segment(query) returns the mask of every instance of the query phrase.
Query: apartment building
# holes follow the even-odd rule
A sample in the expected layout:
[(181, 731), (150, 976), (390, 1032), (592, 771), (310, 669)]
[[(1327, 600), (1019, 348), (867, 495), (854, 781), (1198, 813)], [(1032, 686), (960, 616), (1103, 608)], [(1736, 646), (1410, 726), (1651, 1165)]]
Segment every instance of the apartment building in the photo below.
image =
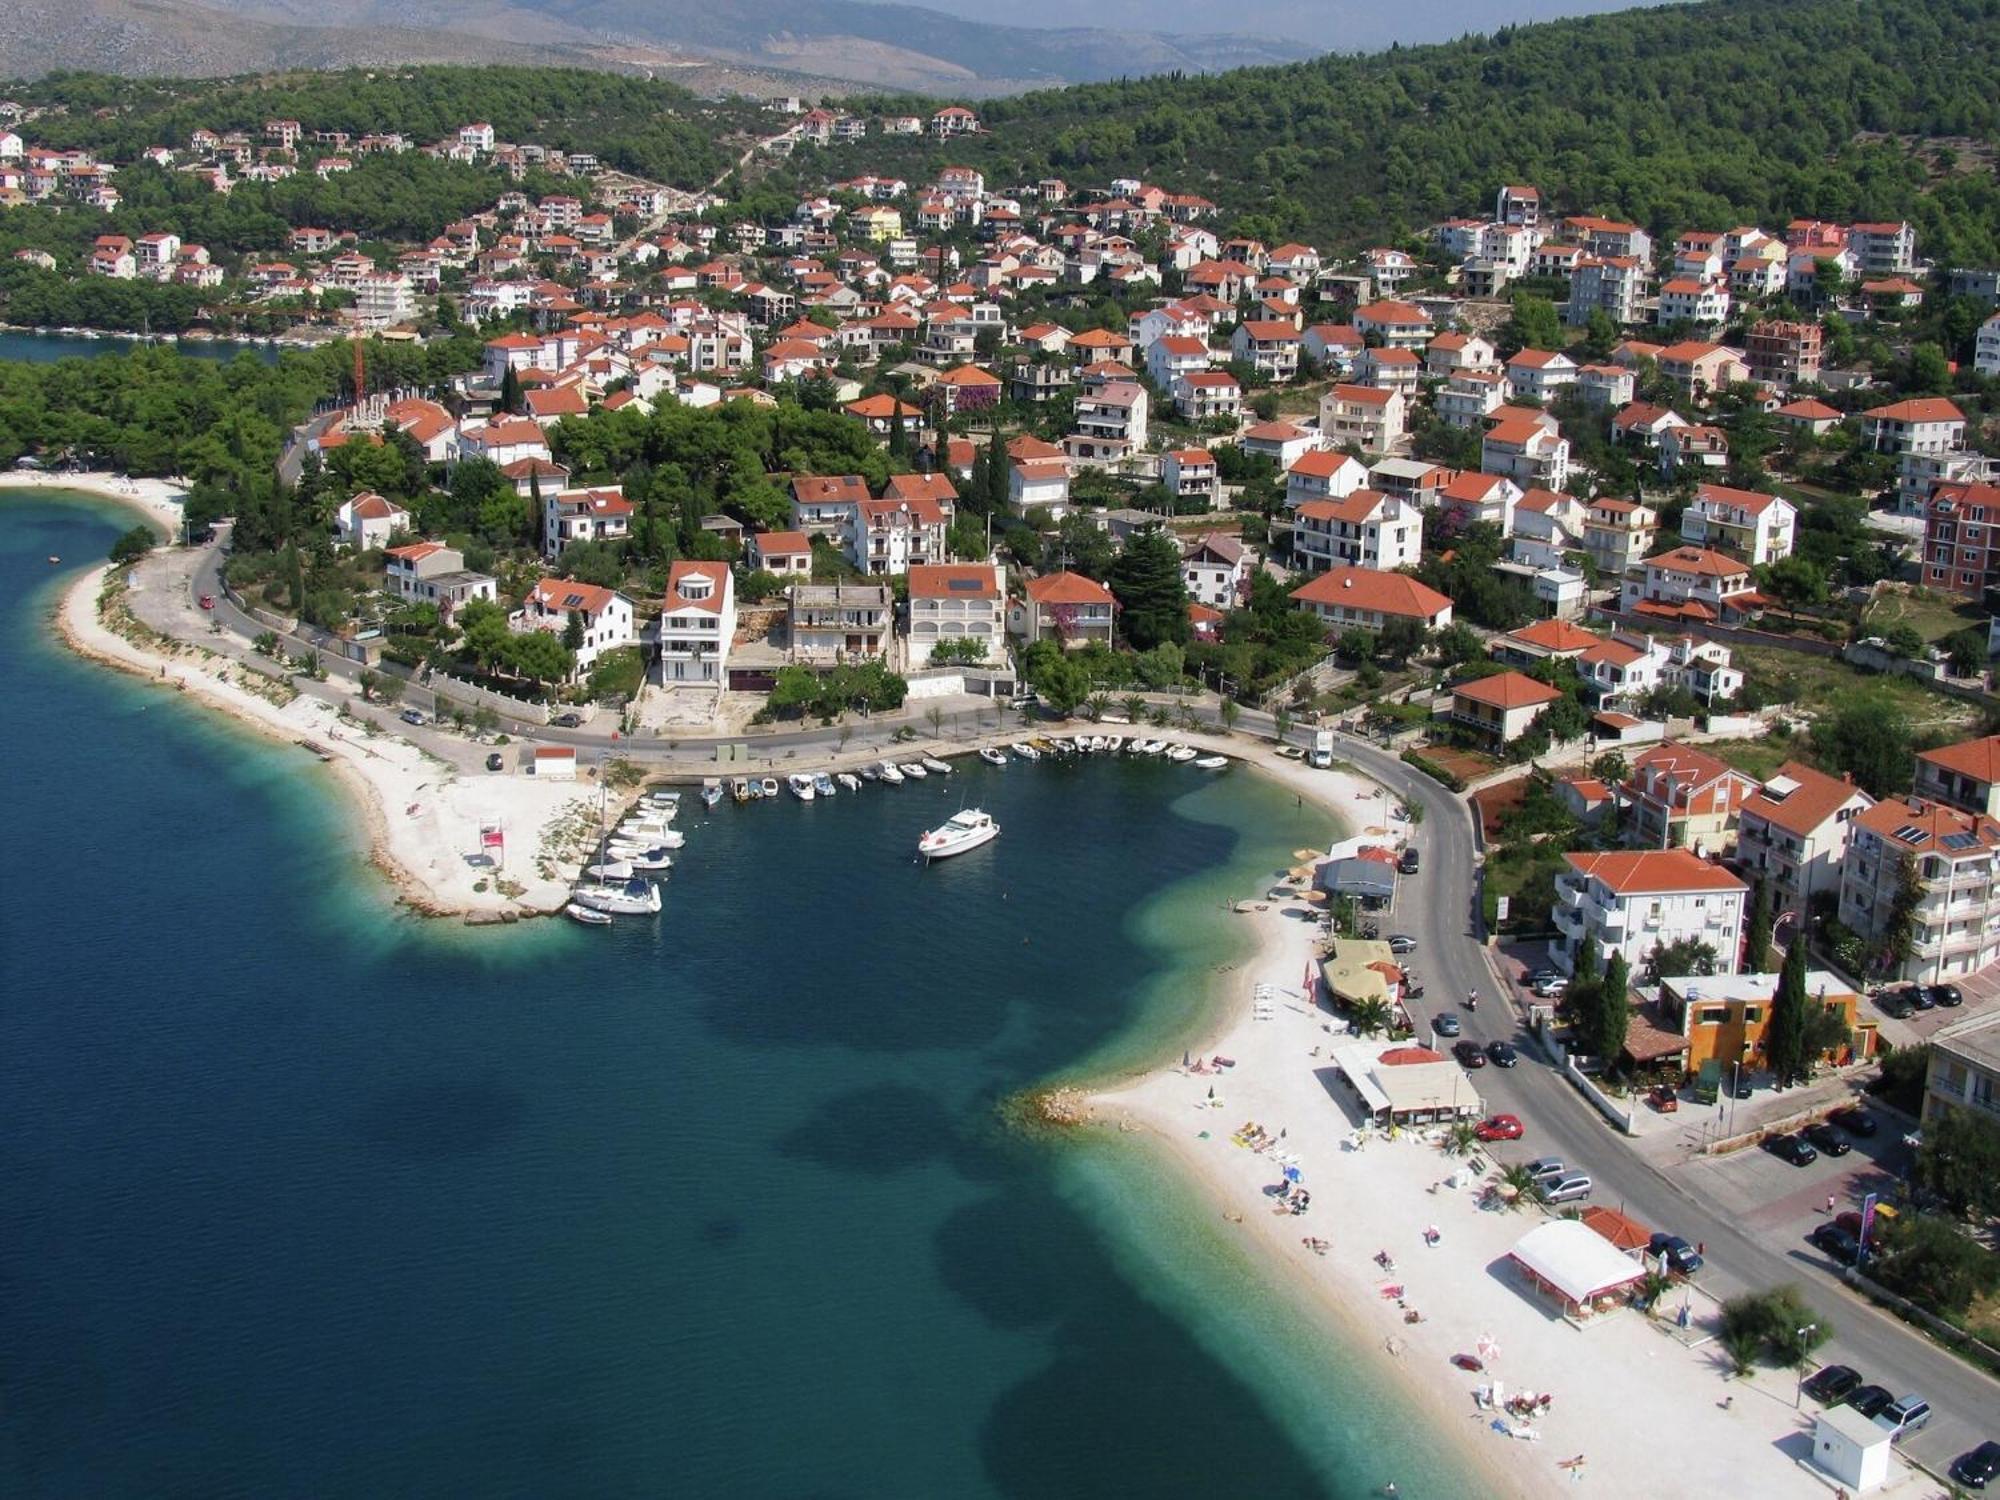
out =
[(1004, 570), (993, 565), (915, 565), (909, 574), (909, 665), (914, 670), (928, 665), (939, 642), (971, 640), (983, 647), (982, 661), (998, 661), (1004, 656), (1005, 608)]
[(1948, 1027), (1933, 1034), (1921, 1118), (1926, 1123), (1948, 1109), (1967, 1108), (1993, 1119), (2000, 1116), (2000, 1016), (1987, 1015)]
[(2000, 818), (2000, 736), (1988, 736), (1920, 752), (1915, 759), (1914, 794), (1990, 818)]
[(1532, 416), (1508, 417), (1494, 423), (1482, 437), (1481, 468), (1487, 473), (1503, 474), (1525, 488), (1563, 489), (1569, 480), (1570, 444), (1553, 418), (1538, 413)]
[(1716, 551), (1759, 567), (1792, 555), (1797, 507), (1778, 496), (1703, 483), (1682, 515), (1681, 536), (1691, 545)]
[(1855, 259), (1860, 273), (1866, 276), (1907, 275), (1916, 270), (1915, 246), (1916, 240), (1914, 227), (1906, 222), (1860, 223), (1849, 226), (1848, 249)]
[(1862, 415), (1862, 439), (1872, 450), (1898, 456), (1898, 504), (1904, 514), (1918, 514), (1936, 479), (1950, 477), (1940, 469), (1940, 461), (1965, 453), (1966, 417), (1953, 402), (1942, 398), (1912, 398), (1871, 409)]
[(1614, 497), (1601, 497), (1591, 501), (1584, 513), (1582, 539), (1583, 547), (1601, 574), (1613, 579), (1622, 579), (1628, 570), (1642, 563), (1655, 542), (1658, 529), (1658, 513), (1652, 507)]
[(1319, 430), (1323, 441), (1337, 448), (1352, 444), (1368, 452), (1387, 453), (1401, 443), (1406, 427), (1406, 398), (1398, 391), (1344, 383), (1335, 385), (1321, 399), (1319, 409)]
[(581, 639), (575, 650), (575, 672), (582, 675), (607, 651), (636, 641), (633, 603), (615, 590), (572, 580), (545, 578), (537, 582), (524, 599), (522, 608), (509, 617), (509, 628), (517, 634), (533, 630), (564, 636), (573, 618), (581, 624)]
[(1878, 951), (1886, 954), (1905, 920), (1907, 956), (1889, 966), (1893, 978), (1932, 981), (1977, 973), (2000, 958), (2000, 891), (1995, 891), (1995, 855), (2000, 852), (2000, 821), (1913, 796), (1880, 802), (1851, 820), (1848, 852), (1841, 871), (1839, 919)]
[(1043, 575), (1026, 582), (1024, 596), (1011, 603), (1008, 614), (1008, 631), (1028, 644), (1051, 638), (1067, 649), (1095, 642), (1109, 645), (1114, 637), (1116, 601), (1108, 589), (1091, 579), (1067, 570)]
[(1415, 506), (1371, 489), (1359, 489), (1341, 499), (1304, 501), (1294, 510), (1292, 541), (1294, 560), (1302, 567), (1316, 572), (1344, 565), (1387, 573), (1420, 562), (1422, 545), (1422, 516)]
[(1750, 378), (1782, 388), (1817, 383), (1820, 378), (1823, 332), (1818, 323), (1800, 321), (1769, 320), (1756, 323), (1748, 330), (1745, 341), (1745, 352)]
[(1600, 971), (1614, 952), (1623, 955), (1630, 971), (1637, 975), (1654, 952), (1685, 943), (1705, 944), (1714, 952), (1716, 972), (1729, 975), (1740, 971), (1740, 947), (1748, 887), (1727, 870), (1684, 849), (1566, 854), (1567, 869), (1557, 875), (1552, 916), (1560, 940), (1551, 946), (1551, 958), (1564, 972), (1572, 972), (1583, 941), (1595, 943)]
[(1571, 273), (1569, 296), (1564, 309), (1564, 320), (1569, 326), (1584, 327), (1593, 312), (1603, 312), (1621, 328), (1642, 321), (1650, 284), (1649, 263), (1635, 256), (1585, 256), (1578, 259)]
[(699, 683), (721, 686), (727, 682), (727, 661), (737, 622), (732, 570), (723, 562), (680, 560), (671, 565), (658, 626), (660, 677), (664, 685)]
[(1806, 915), (1813, 897), (1822, 893), (1837, 896), (1852, 821), (1875, 804), (1873, 799), (1854, 785), (1851, 777), (1834, 777), (1797, 761), (1788, 761), (1740, 807), (1736, 853), (1739, 871), (1767, 887), (1774, 911)]
[(1756, 591), (1749, 564), (1711, 550), (1685, 545), (1646, 559), (1642, 567), (1625, 577), (1620, 604), (1621, 611), (1665, 618), (1691, 618), (1726, 621), (1761, 607), (1764, 597)]
[(845, 581), (828, 584), (793, 584), (788, 602), (789, 656), (792, 663), (819, 667), (883, 659), (892, 643), (895, 614), (895, 597), (889, 585)]
[(1707, 854), (1725, 853), (1735, 841), (1741, 807), (1759, 790), (1755, 781), (1709, 753), (1669, 740), (1635, 755), (1618, 793), (1627, 813), (1626, 832), (1628, 843), (1649, 848), (1696, 848)]

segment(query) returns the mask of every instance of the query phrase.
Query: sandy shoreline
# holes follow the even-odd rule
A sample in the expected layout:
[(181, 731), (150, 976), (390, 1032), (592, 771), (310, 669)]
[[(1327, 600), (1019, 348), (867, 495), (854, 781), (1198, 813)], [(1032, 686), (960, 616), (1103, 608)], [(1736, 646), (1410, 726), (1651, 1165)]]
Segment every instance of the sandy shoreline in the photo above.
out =
[(11, 489), (78, 493), (113, 502), (145, 518), (169, 540), (180, 531), (187, 488), (168, 480), (123, 478), (108, 471), (62, 473), (16, 469), (0, 470), (0, 489)]

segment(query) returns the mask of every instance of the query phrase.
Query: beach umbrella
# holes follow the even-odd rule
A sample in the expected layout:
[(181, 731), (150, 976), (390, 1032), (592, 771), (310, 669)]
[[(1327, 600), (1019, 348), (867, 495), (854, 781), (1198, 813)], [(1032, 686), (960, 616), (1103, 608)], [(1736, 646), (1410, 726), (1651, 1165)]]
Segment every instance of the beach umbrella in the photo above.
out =
[(1481, 1333), (1476, 1346), (1479, 1357), (1489, 1365), (1497, 1361), (1500, 1354), (1500, 1347), (1491, 1333)]
[(1283, 1176), (1286, 1181), (1296, 1183), (1302, 1180), (1301, 1170), (1296, 1165), (1288, 1165), (1283, 1168)]
[(1316, 904), (1324, 903), (1327, 899), (1327, 893), (1318, 889), (1310, 889), (1303, 893), (1302, 898), (1309, 903)]
[(1307, 861), (1320, 858), (1320, 852), (1313, 848), (1300, 848), (1294, 850), (1292, 857), (1296, 860)]

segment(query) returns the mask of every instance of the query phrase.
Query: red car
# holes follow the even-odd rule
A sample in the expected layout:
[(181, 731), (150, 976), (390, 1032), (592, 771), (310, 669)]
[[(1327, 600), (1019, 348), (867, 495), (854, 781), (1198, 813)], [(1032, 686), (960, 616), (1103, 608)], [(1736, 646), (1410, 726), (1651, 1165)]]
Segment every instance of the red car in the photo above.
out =
[(1475, 1129), (1475, 1136), (1482, 1141), (1517, 1140), (1524, 1136), (1524, 1128), (1517, 1116), (1510, 1114), (1498, 1114), (1480, 1123)]
[(202, 610), (213, 610), (215, 607), (215, 600), (213, 595), (204, 593), (199, 598), (199, 605)]

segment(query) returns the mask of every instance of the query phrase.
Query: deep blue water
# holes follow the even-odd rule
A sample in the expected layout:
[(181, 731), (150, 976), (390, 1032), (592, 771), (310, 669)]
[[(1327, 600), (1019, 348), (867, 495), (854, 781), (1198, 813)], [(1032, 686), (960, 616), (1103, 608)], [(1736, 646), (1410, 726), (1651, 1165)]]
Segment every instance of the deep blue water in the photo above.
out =
[[(1205, 1210), (1117, 1141), (1053, 1142), (1014, 1131), (999, 1102), (1044, 1077), (1171, 1047), (1214, 964), (1239, 956), (1218, 905), (1326, 828), (1242, 771), (1211, 779), (1157, 762), (985, 769), (821, 803), (692, 809), (662, 918), (605, 932), (547, 923), (499, 931), (420, 923), (393, 910), (316, 762), (242, 735), (179, 698), (75, 660), (43, 638), (59, 572), (43, 559), (100, 557), (127, 518), (96, 506), (0, 496), (0, 769), (13, 817), (0, 946), (0, 1494), (11, 1496), (1019, 1496), (1368, 1494), (1391, 1455), (1405, 1496), (1465, 1493), (1350, 1358), (1298, 1323)], [(914, 835), (967, 796), (1007, 829), (991, 848), (925, 872), (908, 859)]]
[[(135, 339), (110, 334), (94, 339), (71, 334), (30, 332), (0, 330), (0, 360), (34, 363), (44, 363), (72, 357), (96, 357), (127, 352), (137, 344)], [(166, 340), (187, 356), (228, 360), (245, 351), (273, 364), (281, 351), (269, 345), (229, 340)]]

